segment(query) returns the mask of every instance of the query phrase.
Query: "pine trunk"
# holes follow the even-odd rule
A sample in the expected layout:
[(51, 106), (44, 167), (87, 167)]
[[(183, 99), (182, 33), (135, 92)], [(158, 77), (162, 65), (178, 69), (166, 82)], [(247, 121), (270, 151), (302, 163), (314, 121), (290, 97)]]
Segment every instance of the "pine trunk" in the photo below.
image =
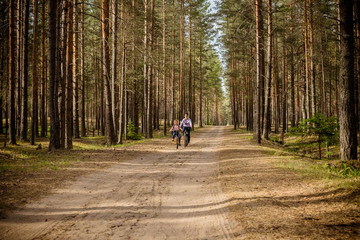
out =
[(262, 8), (262, 0), (256, 0), (256, 89), (256, 95), (254, 105), (255, 106), (254, 111), (255, 120), (254, 127), (254, 139), (258, 142), (256, 143), (261, 143), (261, 102), (262, 96), (261, 98), (262, 75), (262, 70), (263, 56), (263, 47), (261, 44), (263, 41)]
[(270, 109), (271, 101), (271, 87), (272, 65), (272, 0), (268, 0), (267, 2), (268, 8), (268, 23), (267, 21), (268, 26), (267, 31), (268, 29), (267, 50), (267, 63), (268, 61), (267, 70), (267, 74), (265, 88), (265, 98), (264, 121), (263, 134), (263, 138), (268, 139), (269, 137), (269, 133), (271, 130), (271, 117), (270, 119), (271, 113)]
[(80, 34), (81, 36), (81, 47), (80, 66), (80, 80), (82, 85), (81, 90), (81, 135), (82, 137), (86, 137), (85, 114), (85, 80), (84, 71), (85, 65), (84, 67), (85, 43), (85, 31), (84, 33), (85, 24), (84, 17), (85, 13), (84, 12), (85, 0), (82, 0), (81, 7), (81, 30)]
[(78, 90), (79, 84), (79, 76), (78, 72), (79, 64), (78, 65), (79, 54), (78, 47), (79, 49), (78, 18), (78, 10), (77, 12), (78, 4), (78, 0), (74, 0), (74, 4), (75, 4), (73, 9), (74, 11), (74, 15), (73, 19), (74, 19), (73, 27), (74, 35), (74, 41), (73, 48), (74, 52), (73, 61), (73, 87), (74, 91), (73, 92), (74, 96), (73, 101), (74, 120), (73, 125), (74, 135), (73, 133), (74, 138), (80, 138), (79, 123), (79, 88)]
[(102, 35), (103, 57), (103, 65), (104, 63), (103, 72), (103, 77), (104, 89), (103, 89), (105, 97), (105, 122), (106, 120), (105, 128), (107, 139), (107, 145), (113, 145), (116, 141), (114, 130), (113, 120), (111, 108), (112, 105), (111, 102), (110, 75), (110, 60), (109, 37), (109, 4), (108, 0), (101, 0), (102, 12)]
[(31, 137), (30, 141), (33, 146), (35, 143), (35, 137), (39, 136), (38, 131), (38, 86), (37, 65), (37, 45), (38, 47), (37, 40), (37, 30), (38, 8), (38, 0), (33, 0), (34, 22), (34, 35), (33, 39), (34, 45), (33, 43), (32, 75), (32, 112), (31, 133)]
[(24, 16), (23, 43), (21, 64), (22, 68), (22, 91), (21, 114), (21, 140), (25, 141), (27, 140), (28, 124), (28, 61), (29, 63), (28, 59), (29, 31), (29, 14), (30, 2), (29, 0), (25, 0), (24, 4)]
[(16, 12), (15, 0), (10, 0), (9, 5), (9, 96), (9, 101), (10, 121), (9, 144), (16, 144), (16, 131), (15, 108), (15, 104), (16, 70), (15, 65), (16, 67), (16, 45), (17, 41), (16, 30), (16, 25), (15, 10)]
[(162, 50), (163, 54), (162, 71), (163, 87), (163, 91), (164, 103), (163, 101), (164, 109), (164, 136), (168, 135), (167, 134), (167, 126), (166, 128), (167, 120), (167, 88), (166, 69), (166, 2), (167, 1), (163, 0), (162, 5), (162, 11), (163, 9), (162, 16), (162, 25), (163, 29), (162, 34), (163, 32), (162, 41), (162, 45), (163, 49)]
[(357, 159), (357, 131), (356, 126), (357, 121), (355, 111), (354, 90), (355, 86), (354, 75), (354, 58), (353, 51), (354, 47), (353, 18), (353, 0), (339, 0), (340, 22), (340, 72), (339, 87), (340, 93), (339, 100), (339, 113), (340, 135), (340, 154), (341, 160), (353, 160)]
[(56, 64), (57, 34), (57, 14), (58, 0), (48, 1), (49, 21), (49, 76), (49, 104), (50, 126), (50, 130), (49, 151), (60, 148), (59, 135), (57, 119), (56, 115), (58, 114), (56, 105), (58, 104), (57, 87), (56, 68)]

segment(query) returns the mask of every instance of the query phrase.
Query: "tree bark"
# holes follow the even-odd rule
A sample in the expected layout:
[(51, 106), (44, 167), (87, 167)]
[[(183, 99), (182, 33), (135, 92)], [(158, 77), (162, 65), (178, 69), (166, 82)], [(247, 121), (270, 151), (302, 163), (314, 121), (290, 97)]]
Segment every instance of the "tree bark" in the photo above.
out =
[(164, 103), (163, 101), (164, 111), (164, 136), (168, 135), (167, 134), (167, 126), (166, 128), (167, 120), (167, 88), (166, 69), (166, 2), (167, 1), (163, 0), (162, 5), (162, 11), (163, 9), (162, 16), (162, 25), (163, 29), (162, 30), (163, 34), (162, 38), (163, 42), (163, 50), (162, 48), (163, 56), (162, 69), (163, 89)]
[(67, 15), (67, 42), (66, 49), (67, 47), (66, 54), (66, 79), (65, 100), (66, 98), (65, 107), (65, 115), (66, 113), (65, 122), (65, 149), (72, 149), (73, 125), (73, 76), (74, 72), (73, 70), (74, 60), (73, 62), (74, 55), (74, 51), (73, 53), (74, 47), (73, 48), (74, 40), (73, 20), (74, 12), (74, 2), (70, 2)]
[(267, 0), (268, 6), (268, 23), (267, 21), (268, 26), (267, 53), (267, 63), (268, 61), (267, 70), (267, 74), (265, 88), (265, 102), (264, 123), (263, 134), (263, 138), (268, 139), (269, 137), (269, 133), (271, 129), (271, 117), (270, 119), (271, 114), (270, 110), (271, 96), (271, 87), (272, 65), (272, 0)]
[(308, 26), (307, 7), (307, 0), (304, 0), (303, 4), (304, 8), (303, 10), (304, 12), (303, 20), (304, 34), (304, 45), (305, 65), (305, 72), (306, 88), (305, 99), (306, 97), (305, 107), (306, 111), (305, 112), (305, 118), (311, 118), (310, 105), (310, 79), (309, 72), (308, 53)]
[[(150, 65), (148, 67), (148, 72), (147, 93), (147, 115), (146, 113), (147, 119), (146, 118), (147, 124), (147, 128), (146, 137), (149, 138), (153, 138), (152, 133), (153, 127), (152, 123), (153, 111), (153, 79), (154, 65), (154, 61), (152, 61)], [(151, 0), (150, 11), (151, 15), (150, 28), (150, 53), (153, 54), (154, 46), (154, 33), (155, 25), (154, 27), (155, 15), (155, 0)]]
[(15, 90), (16, 84), (16, 45), (17, 43), (15, 10), (16, 12), (15, 0), (10, 0), (9, 3), (9, 95), (9, 99), (8, 101), (10, 105), (10, 123), (9, 140), (9, 144), (16, 144), (16, 130), (15, 109), (15, 94), (16, 88)]
[[(294, 56), (294, 45), (295, 44), (291, 43), (290, 50), (290, 61), (290, 75), (291, 95), (291, 127), (295, 127), (296, 125), (296, 116), (295, 97), (295, 75)], [(293, 14), (291, 11), (290, 18), (290, 25), (291, 23), (290, 30), (291, 38), (294, 38), (294, 27)], [(290, 5), (293, 6), (293, 5), (294, 4)]]
[(21, 115), (21, 140), (25, 141), (27, 140), (28, 124), (28, 60), (29, 30), (29, 8), (30, 2), (29, 0), (25, 0), (24, 4), (24, 27), (23, 38), (24, 44), (22, 50), (22, 60), (21, 58), (22, 63), (21, 64), (23, 69), (22, 74), (22, 92)]
[(192, 95), (192, 15), (191, 11), (192, 11), (191, 1), (189, 1), (189, 61), (188, 65), (189, 71), (188, 92), (189, 97), (188, 100), (188, 112), (190, 117), (192, 117)]
[(147, 52), (147, 48), (148, 42), (147, 44), (148, 36), (148, 25), (147, 21), (148, 15), (147, 17), (148, 5), (148, 0), (144, 0), (144, 58), (143, 62), (144, 62), (143, 76), (144, 80), (143, 89), (144, 92), (143, 97), (143, 107), (142, 112), (143, 116), (141, 124), (142, 124), (142, 128), (145, 133), (145, 137), (148, 138), (147, 134), (148, 132), (147, 128), (152, 126), (148, 126), (147, 121), (147, 103), (148, 99), (147, 94), (148, 96), (148, 89), (147, 91), (148, 86), (147, 75), (148, 68), (147, 57), (148, 53)]
[(46, 60), (47, 62), (45, 51), (45, 37), (46, 39), (45, 32), (45, 14), (46, 0), (42, 0), (42, 11), (41, 26), (42, 24), (41, 33), (41, 87), (40, 92), (41, 90), (40, 110), (40, 116), (41, 132), (41, 136), (42, 138), (46, 136), (46, 122), (47, 120), (45, 108), (45, 100), (46, 96), (45, 81), (46, 81), (45, 74), (46, 76), (45, 70)]
[(33, 51), (32, 72), (32, 110), (31, 135), (31, 139), (30, 141), (33, 146), (35, 143), (35, 137), (38, 136), (38, 86), (37, 65), (37, 56), (38, 58), (37, 51), (37, 30), (38, 8), (38, 0), (33, 0), (34, 23)]
[(101, 0), (102, 12), (102, 25), (101, 23), (102, 29), (102, 35), (103, 57), (103, 80), (104, 84), (105, 106), (105, 119), (106, 121), (105, 128), (107, 139), (107, 145), (113, 145), (116, 141), (116, 137), (114, 131), (113, 119), (112, 114), (111, 108), (112, 104), (111, 101), (110, 76), (110, 61), (109, 38), (109, 4), (108, 0)]
[[(282, 81), (283, 79), (282, 88), (282, 131), (284, 134), (287, 130), (287, 102), (288, 86), (288, 82), (287, 63), (287, 52), (286, 47), (287, 49), (286, 42), (286, 34), (284, 30), (283, 35), (283, 70), (283, 74)], [(284, 26), (285, 24), (285, 16), (284, 18)]]
[(73, 133), (74, 138), (80, 138), (79, 123), (79, 76), (78, 72), (79, 66), (78, 62), (79, 56), (79, 36), (78, 31), (79, 33), (78, 24), (78, 0), (74, 0), (74, 9), (73, 7), (74, 13), (74, 18), (73, 16), (74, 22), (73, 26), (74, 36), (74, 41), (73, 48), (74, 52), (73, 61), (73, 87), (74, 91), (73, 92), (74, 96), (73, 101), (74, 120), (73, 125), (74, 135)]
[(312, 0), (308, 0), (309, 16), (309, 33), (310, 61), (310, 75), (311, 83), (310, 81), (311, 87), (311, 111), (314, 116), (316, 113), (316, 79), (315, 77), (316, 73), (314, 63), (314, 40), (313, 21), (313, 9)]
[(115, 130), (115, 132), (117, 132), (116, 127), (116, 109), (115, 90), (116, 86), (115, 84), (117, 80), (116, 78), (117, 74), (117, 16), (118, 8), (117, 4), (117, 0), (112, 0), (112, 45), (111, 52), (112, 50), (111, 65), (111, 71), (112, 69), (111, 76), (111, 93), (112, 109), (112, 113)]
[(203, 52), (202, 39), (202, 35), (200, 32), (200, 42), (199, 65), (199, 127), (203, 128), (203, 113), (202, 109), (203, 105), (203, 65)]
[(58, 127), (57, 119), (56, 115), (58, 114), (56, 106), (58, 103), (57, 89), (56, 66), (56, 59), (57, 37), (57, 14), (58, 0), (51, 0), (53, 1), (48, 1), (49, 5), (48, 7), (49, 11), (49, 101), (50, 129), (49, 151), (51, 151), (60, 147)]
[(357, 121), (355, 112), (354, 85), (354, 58), (353, 51), (354, 47), (353, 10), (353, 0), (339, 0), (340, 22), (340, 77), (339, 86), (340, 94), (339, 101), (340, 99), (339, 112), (340, 134), (340, 154), (341, 160), (348, 160), (357, 159), (357, 131), (356, 126)]
[(81, 117), (81, 135), (82, 137), (86, 137), (85, 115), (85, 80), (84, 71), (85, 65), (84, 67), (85, 43), (85, 34), (84, 30), (85, 26), (84, 17), (85, 13), (84, 12), (85, 0), (82, 0), (81, 7), (81, 33), (80, 31), (81, 39), (81, 48), (80, 67), (80, 80), (82, 85), (81, 90)]
[(262, 0), (256, 0), (256, 56), (256, 96), (254, 104), (255, 106), (254, 111), (254, 115), (256, 118), (256, 120), (254, 124), (254, 137), (256, 141), (260, 144), (261, 142), (261, 93), (262, 69), (263, 57), (262, 50), (263, 46), (261, 44), (263, 41), (262, 8)]
[(184, 0), (181, 0), (181, 4), (180, 23), (180, 85), (179, 87), (180, 91), (179, 106), (179, 110), (178, 117), (180, 118), (184, 115), (185, 111), (185, 49), (184, 45), (185, 39), (185, 15)]
[(18, 137), (20, 137), (21, 129), (21, 124), (22, 104), (22, 80), (23, 64), (22, 66), (23, 53), (22, 48), (23, 50), (23, 32), (24, 34), (23, 27), (24, 29), (23, 22), (24, 15), (23, 12), (23, 4), (24, 0), (18, 0), (17, 8), (17, 70), (16, 68), (17, 74), (17, 81), (16, 85), (17, 89), (16, 94), (16, 107), (17, 105), (16, 114), (16, 132)]

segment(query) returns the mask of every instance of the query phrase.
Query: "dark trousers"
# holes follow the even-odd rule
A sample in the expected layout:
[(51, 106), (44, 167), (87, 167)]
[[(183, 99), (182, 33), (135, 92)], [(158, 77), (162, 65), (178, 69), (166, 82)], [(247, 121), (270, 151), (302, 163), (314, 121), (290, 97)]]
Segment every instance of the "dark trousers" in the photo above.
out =
[(190, 137), (191, 127), (184, 127), (184, 131), (187, 131), (188, 135), (188, 141), (190, 144)]

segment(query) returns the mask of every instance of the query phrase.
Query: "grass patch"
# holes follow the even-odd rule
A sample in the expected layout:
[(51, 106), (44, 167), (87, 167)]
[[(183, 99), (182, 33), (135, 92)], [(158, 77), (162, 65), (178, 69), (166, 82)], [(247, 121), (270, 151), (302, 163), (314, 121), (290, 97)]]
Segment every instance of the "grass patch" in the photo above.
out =
[[(31, 145), (27, 142), (18, 142), (18, 145), (9, 145), (5, 148), (0, 148), (0, 173), (13, 172), (33, 172), (47, 170), (51, 170), (56, 171), (70, 167), (75, 163), (80, 161), (82, 155), (82, 151), (90, 151), (103, 150), (111, 148), (122, 148), (146, 142), (150, 140), (143, 137), (141, 140), (127, 140), (122, 144), (110, 145), (112, 146), (106, 145), (106, 136), (91, 136), (87, 137), (83, 137), (78, 139), (73, 139), (73, 150), (59, 150), (52, 153), (48, 153), (48, 139), (46, 138), (37, 139), (35, 146)], [(153, 138), (159, 139), (160, 138), (168, 137), (171, 135), (163, 136), (163, 130), (153, 131)], [(40, 143), (41, 145), (41, 149), (36, 149)]]
[(263, 146), (263, 152), (268, 155), (275, 156), (283, 156), (274, 161), (273, 163), (275, 167), (286, 170), (289, 170), (298, 174), (302, 176), (306, 179), (315, 180), (321, 180), (325, 186), (330, 187), (335, 187), (347, 189), (351, 190), (356, 189), (360, 187), (360, 169), (353, 165), (349, 163), (344, 163), (337, 159), (325, 159), (321, 160), (298, 156), (293, 154), (288, 148), (274, 148), (274, 146)]

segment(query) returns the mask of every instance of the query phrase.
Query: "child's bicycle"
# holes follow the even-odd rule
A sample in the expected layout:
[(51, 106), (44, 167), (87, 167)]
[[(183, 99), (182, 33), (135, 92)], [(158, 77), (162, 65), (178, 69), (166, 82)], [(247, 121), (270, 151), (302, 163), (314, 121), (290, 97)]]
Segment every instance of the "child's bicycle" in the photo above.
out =
[(175, 140), (176, 148), (177, 150), (180, 145), (180, 141), (181, 139), (177, 136), (180, 134), (176, 133), (175, 136)]

